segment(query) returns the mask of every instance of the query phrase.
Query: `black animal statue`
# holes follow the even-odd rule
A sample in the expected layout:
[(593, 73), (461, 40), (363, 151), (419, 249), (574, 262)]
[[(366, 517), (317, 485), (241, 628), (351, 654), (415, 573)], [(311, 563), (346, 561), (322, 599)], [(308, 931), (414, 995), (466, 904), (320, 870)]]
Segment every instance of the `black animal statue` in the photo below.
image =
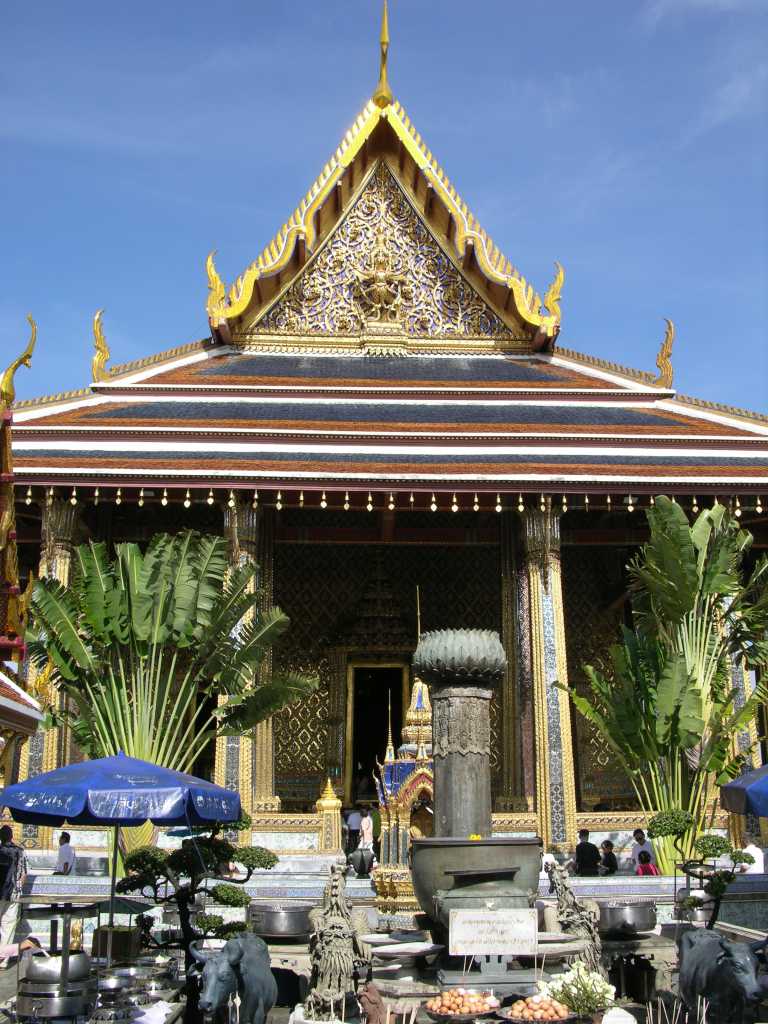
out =
[(712, 930), (698, 929), (683, 933), (679, 946), (679, 987), (681, 997), (689, 1012), (690, 1019), (695, 1020), (700, 998), (708, 1001), (707, 1019), (720, 1024), (752, 1024), (755, 1018), (752, 1010), (765, 993), (757, 978), (757, 959), (748, 944), (734, 942)]
[(215, 953), (201, 953), (194, 943), (190, 944), (190, 951), (195, 960), (202, 964), (201, 989), (198, 1005), (200, 1010), (207, 1016), (214, 1015), (226, 1006), (230, 996), (238, 992), (241, 1002), (239, 1019), (241, 1024), (264, 1024), (267, 1015), (276, 1003), (278, 995), (277, 984), (270, 967), (270, 959), (267, 946), (262, 939), (252, 933), (241, 933), (227, 941), (222, 949)]

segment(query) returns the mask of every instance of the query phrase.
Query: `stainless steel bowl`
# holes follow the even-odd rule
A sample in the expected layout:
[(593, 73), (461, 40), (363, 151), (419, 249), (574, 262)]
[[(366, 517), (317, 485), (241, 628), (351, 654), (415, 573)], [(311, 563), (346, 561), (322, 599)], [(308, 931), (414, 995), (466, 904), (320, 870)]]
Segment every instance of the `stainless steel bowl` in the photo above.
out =
[(625, 901), (613, 901), (600, 904), (599, 932), (603, 934), (635, 935), (640, 932), (649, 932), (655, 928), (657, 921), (655, 902), (649, 901), (635, 902)]
[[(46, 958), (41, 956), (33, 956), (29, 958), (25, 977), (32, 981), (57, 981), (61, 979), (63, 960), (61, 956), (54, 956)], [(91, 969), (91, 960), (88, 954), (81, 952), (74, 952), (69, 955), (68, 980), (73, 981), (78, 981), (87, 977)]]
[(263, 938), (278, 939), (305, 939), (312, 933), (312, 926), (308, 915), (314, 906), (310, 904), (275, 903), (252, 903), (248, 909), (247, 920), (252, 931)]

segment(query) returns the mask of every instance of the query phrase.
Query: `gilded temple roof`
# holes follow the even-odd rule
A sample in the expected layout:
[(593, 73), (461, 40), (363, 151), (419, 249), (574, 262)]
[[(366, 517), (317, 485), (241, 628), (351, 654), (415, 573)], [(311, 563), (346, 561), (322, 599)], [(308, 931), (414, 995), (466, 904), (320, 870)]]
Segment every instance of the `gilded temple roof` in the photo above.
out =
[[(402, 208), (411, 207), (412, 219), (423, 225), (422, 232), (430, 236), (432, 247), (441, 250), (457, 277), (488, 306), (507, 331), (480, 331), (475, 335), (482, 340), (494, 339), (527, 350), (551, 347), (560, 327), (560, 296), (563, 280), (563, 270), (556, 264), (554, 279), (543, 300), (481, 227), (397, 101), (381, 106), (370, 100), (291, 216), (252, 264), (227, 288), (218, 275), (212, 253), (207, 262), (209, 281), (208, 315), (214, 335), (226, 341), (247, 342), (257, 333), (270, 333), (270, 323), (264, 321), (273, 304), (346, 221), (351, 209), (357, 208), (372, 179), (385, 177), (400, 194)], [(413, 320), (408, 333), (433, 334), (430, 330), (415, 331)]]
[(559, 267), (543, 300), (481, 228), (395, 98), (387, 81), (388, 34), (384, 25), (379, 82), (373, 95), (292, 215), (252, 264), (227, 289), (210, 256), (207, 262), (211, 337), (141, 360), (112, 367), (101, 311), (95, 316), (91, 387), (14, 406), (13, 455), (20, 485), (120, 487), (125, 495), (158, 486), (211, 494), (214, 487), (297, 492), (383, 491), (393, 505), (396, 492), (453, 491), (467, 508), (476, 492), (642, 492), (759, 493), (768, 487), (768, 418), (679, 396), (672, 388), (673, 323), (668, 321), (656, 362), (658, 374), (636, 371), (557, 346), (563, 268)]

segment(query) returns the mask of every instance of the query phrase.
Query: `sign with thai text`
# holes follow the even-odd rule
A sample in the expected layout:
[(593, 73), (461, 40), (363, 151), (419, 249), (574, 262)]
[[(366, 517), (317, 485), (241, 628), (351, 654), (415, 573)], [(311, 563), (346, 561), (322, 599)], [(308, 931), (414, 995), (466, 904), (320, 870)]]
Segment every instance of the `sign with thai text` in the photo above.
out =
[(474, 910), (450, 910), (449, 931), (449, 955), (464, 956), (507, 956), (518, 955), (537, 956), (538, 912), (532, 909)]

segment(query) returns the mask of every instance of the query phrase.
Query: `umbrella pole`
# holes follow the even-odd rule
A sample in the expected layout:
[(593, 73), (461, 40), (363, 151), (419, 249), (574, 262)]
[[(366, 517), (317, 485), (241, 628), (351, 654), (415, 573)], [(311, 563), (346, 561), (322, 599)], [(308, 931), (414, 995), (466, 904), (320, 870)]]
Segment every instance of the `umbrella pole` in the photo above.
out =
[(113, 835), (113, 847), (110, 894), (110, 903), (107, 946), (107, 968), (111, 966), (112, 943), (114, 920), (117, 868), (119, 826), (115, 825)]

